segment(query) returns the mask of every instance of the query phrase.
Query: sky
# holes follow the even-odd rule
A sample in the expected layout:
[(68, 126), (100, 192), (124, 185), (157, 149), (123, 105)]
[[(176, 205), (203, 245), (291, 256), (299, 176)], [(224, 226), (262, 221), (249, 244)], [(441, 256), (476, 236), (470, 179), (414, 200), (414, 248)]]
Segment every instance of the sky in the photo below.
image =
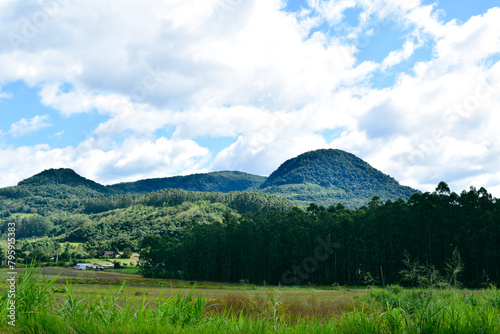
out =
[(283, 162), (304, 152), (326, 147), (349, 151), (405, 185), (431, 192), (441, 180), (447, 182), (453, 191), (484, 187), (496, 197), (500, 197), (500, 7), (498, 1), (440, 0), (153, 0), (138, 1), (0, 0), (0, 187), (12, 186), (21, 180), (49, 168), (71, 168), (84, 177), (106, 184), (211, 171), (236, 170), (267, 176)]

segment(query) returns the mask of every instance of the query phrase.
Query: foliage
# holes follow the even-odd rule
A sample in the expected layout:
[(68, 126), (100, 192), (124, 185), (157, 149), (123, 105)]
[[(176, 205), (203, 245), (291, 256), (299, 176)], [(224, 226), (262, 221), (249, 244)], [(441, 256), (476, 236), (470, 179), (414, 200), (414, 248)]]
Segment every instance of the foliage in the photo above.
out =
[[(496, 265), (500, 260), (498, 248), (500, 241), (500, 202), (492, 198), (483, 189), (479, 191), (472, 189), (461, 194), (438, 192), (413, 195), (408, 203), (402, 200), (381, 202), (379, 198), (373, 198), (369, 205), (356, 210), (349, 210), (342, 206), (333, 206), (326, 208), (312, 204), (305, 211), (298, 208), (286, 212), (274, 211), (243, 215), (225, 215), (223, 220), (209, 224), (191, 224), (177, 241), (159, 252), (161, 261), (154, 260), (152, 249), (140, 249), (145, 271), (156, 271), (160, 277), (200, 280), (237, 282), (243, 280), (253, 283), (286, 284), (348, 285), (401, 283), (413, 286), (427, 287), (458, 286), (463, 282), (467, 286), (479, 286), (482, 282), (481, 276), (487, 275), (493, 282), (500, 282), (500, 277)], [(168, 271), (159, 268), (168, 267)]]
[[(44, 261), (66, 251), (70, 261), (87, 256), (102, 257), (106, 251), (116, 251), (148, 249), (143, 242), (146, 237), (159, 236), (167, 249), (151, 248), (144, 256), (142, 269), (145, 275), (207, 280), (240, 281), (274, 284), (359, 284), (366, 282), (383, 285), (399, 282), (406, 285), (427, 286), (453, 285), (478, 286), (488, 277), (489, 282), (500, 282), (496, 264), (500, 262), (500, 201), (492, 197), (484, 188), (452, 193), (446, 183), (440, 183), (435, 192), (414, 193), (408, 201), (400, 199), (394, 201), (375, 196), (364, 206), (354, 210), (338, 203), (327, 208), (315, 203), (304, 209), (281, 197), (262, 192), (271, 188), (296, 193), (307, 191), (321, 193), (325, 201), (333, 193), (344, 196), (349, 194), (342, 184), (328, 177), (332, 165), (338, 167), (336, 173), (356, 176), (361, 170), (382, 185), (385, 178), (360, 160), (341, 151), (329, 150), (312, 152), (298, 157), (295, 162), (285, 164), (278, 174), (268, 179), (276, 183), (257, 192), (197, 192), (178, 189), (165, 189), (145, 194), (116, 194), (68, 170), (54, 170), (43, 172), (6, 191), (0, 199), (0, 229), (5, 239), (9, 223), (16, 225), (16, 259), (23, 262), (33, 259)], [(278, 180), (288, 180), (284, 174), (297, 175), (306, 175), (307, 184), (279, 184)], [(147, 259), (153, 251), (167, 254), (158, 262)], [(60, 242), (78, 242), (79, 248), (61, 249)], [(240, 177), (234, 172), (214, 174), (219, 178)], [(315, 198), (299, 195), (293, 200), (304, 201)], [(147, 267), (163, 266), (168, 268), (153, 269)], [(353, 182), (353, 189), (363, 188)], [(317, 185), (323, 175), (326, 181)], [(241, 175), (242, 180), (249, 176)]]
[(109, 186), (108, 188), (118, 193), (147, 193), (169, 188), (172, 189), (181, 189), (190, 191), (213, 192), (226, 192), (250, 190), (256, 188), (265, 181), (265, 177), (250, 174), (241, 172), (226, 171), (215, 172), (200, 174), (195, 174), (184, 176), (177, 176), (165, 178), (156, 178), (137, 181), (135, 182), (121, 183)]
[(75, 187), (82, 186), (94, 190), (98, 192), (108, 193), (110, 191), (105, 187), (91, 180), (82, 177), (70, 169), (60, 168), (62, 169), (52, 169), (46, 170), (40, 173), (22, 181), (17, 185), (22, 186), (37, 187), (57, 184), (58, 185), (65, 185)]
[(125, 259), (129, 259), (132, 255), (133, 253), (130, 247), (126, 247), (123, 251), (122, 255), (119, 257)]
[(262, 191), (280, 195), (302, 204), (313, 202), (319, 205), (329, 206), (334, 203), (341, 203), (353, 209), (368, 203), (372, 197), (377, 196), (384, 200), (388, 199), (395, 200), (402, 198), (406, 200), (418, 190), (399, 185), (397, 181), (375, 169), (365, 162), (354, 155), (340, 150), (329, 149), (312, 151), (300, 155), (283, 163), (277, 170), (273, 172), (261, 186)]

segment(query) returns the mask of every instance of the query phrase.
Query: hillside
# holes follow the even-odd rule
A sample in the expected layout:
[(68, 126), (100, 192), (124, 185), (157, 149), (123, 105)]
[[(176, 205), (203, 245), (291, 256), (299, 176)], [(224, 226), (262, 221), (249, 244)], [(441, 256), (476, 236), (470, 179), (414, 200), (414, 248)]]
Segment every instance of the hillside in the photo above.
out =
[(211, 192), (252, 191), (262, 192), (277, 195), (293, 201), (298, 204), (306, 206), (313, 202), (326, 206), (339, 203), (354, 209), (366, 204), (375, 196), (379, 196), (382, 200), (402, 198), (406, 200), (417, 190), (402, 186), (394, 179), (372, 167), (361, 159), (350, 153), (339, 150), (329, 149), (323, 149), (302, 154), (285, 162), (267, 178), (242, 172), (227, 171), (163, 178), (149, 179), (107, 186), (115, 193), (142, 194), (169, 188), (193, 191)]
[(375, 195), (384, 200), (388, 199), (395, 200), (402, 198), (406, 200), (417, 190), (401, 185), (391, 177), (377, 170), (361, 159), (350, 153), (333, 149), (323, 149), (305, 153), (284, 162), (277, 170), (272, 173), (260, 187), (260, 191), (282, 196), (300, 204), (306, 205), (313, 202), (327, 206), (332, 204), (341, 203), (351, 208), (356, 208), (369, 202)]
[(179, 176), (163, 178), (157, 178), (142, 180), (134, 182), (121, 183), (109, 186), (107, 187), (117, 193), (147, 193), (169, 188), (176, 189), (181, 189), (191, 191), (214, 192), (225, 192), (250, 190), (258, 188), (266, 179), (266, 177), (254, 175), (242, 172), (231, 171), (216, 172), (195, 174), (184, 176)]
[(63, 184), (71, 186), (85, 186), (94, 190), (104, 192), (109, 192), (106, 187), (91, 180), (89, 180), (79, 175), (72, 169), (61, 168), (59, 169), (52, 169), (46, 170), (33, 176), (29, 178), (19, 182), (18, 185), (33, 186), (39, 186), (53, 184)]
[(71, 169), (63, 168), (58, 169), (51, 169), (43, 171), (33, 176), (19, 182), (16, 187), (12, 187), (0, 189), (0, 196), (14, 198), (34, 196), (64, 198), (88, 198), (99, 197), (111, 194), (113, 192), (104, 186), (98, 183), (81, 176)]
[(20, 182), (17, 187), (13, 187), (0, 189), (0, 196), (15, 198), (34, 196), (66, 198), (98, 198), (103, 196), (125, 194), (146, 194), (164, 189), (179, 189), (189, 191), (227, 193), (237, 191), (252, 191), (276, 195), (291, 200), (297, 204), (306, 206), (313, 202), (326, 207), (340, 203), (352, 209), (365, 205), (376, 195), (382, 200), (402, 198), (406, 200), (418, 190), (399, 185), (396, 180), (372, 167), (361, 159), (350, 153), (333, 149), (323, 149), (304, 153), (286, 161), (275, 171), (268, 178), (238, 171), (225, 171), (161, 178), (148, 179), (105, 186), (82, 177), (70, 169), (53, 169), (44, 171)]

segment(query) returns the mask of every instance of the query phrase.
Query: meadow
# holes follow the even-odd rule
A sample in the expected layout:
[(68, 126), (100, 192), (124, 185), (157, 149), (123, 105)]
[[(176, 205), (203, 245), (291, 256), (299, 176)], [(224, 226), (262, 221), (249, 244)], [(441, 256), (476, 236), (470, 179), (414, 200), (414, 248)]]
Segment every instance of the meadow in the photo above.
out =
[[(243, 283), (233, 284), (146, 279), (134, 274), (90, 272), (77, 272), (69, 269), (51, 268), (36, 268), (32, 267), (19, 271), (16, 289), (16, 317), (15, 326), (10, 326), (5, 316), (0, 324), (0, 332), (6, 333), (224, 333), (500, 333), (500, 291), (493, 286), (478, 291), (447, 288), (420, 288), (408, 289), (393, 285), (383, 288), (348, 288), (336, 286), (324, 287), (291, 287), (256, 286)], [(7, 284), (4, 271), (1, 297), (2, 309), (6, 310), (8, 301)]]

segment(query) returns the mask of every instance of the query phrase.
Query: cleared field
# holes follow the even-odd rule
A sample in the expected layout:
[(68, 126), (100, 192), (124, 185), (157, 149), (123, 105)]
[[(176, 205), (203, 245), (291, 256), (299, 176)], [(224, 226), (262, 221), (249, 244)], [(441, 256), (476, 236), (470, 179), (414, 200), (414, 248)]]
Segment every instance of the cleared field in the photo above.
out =
[(54, 284), (56, 293), (64, 293), (66, 284), (70, 283), (76, 295), (112, 293), (124, 284), (120, 294), (129, 296), (135, 299), (145, 296), (147, 300), (175, 296), (180, 292), (186, 294), (192, 290), (195, 294), (200, 293), (208, 299), (221, 298), (229, 296), (236, 296), (251, 299), (266, 298), (269, 290), (274, 291), (280, 300), (296, 300), (303, 301), (314, 300), (318, 301), (351, 300), (356, 296), (366, 293), (366, 289), (348, 289), (328, 290), (308, 288), (270, 287), (249, 285), (245, 284), (204, 282), (145, 278), (137, 274), (125, 274), (117, 272), (95, 271), (84, 271), (67, 268), (44, 267), (39, 270), (42, 279), (50, 279), (59, 275)]
[[(364, 333), (500, 333), (500, 291), (494, 285), (480, 292), (434, 287), (406, 289), (394, 284), (386, 288), (352, 289), (327, 287), (323, 289), (310, 287), (294, 288), (170, 280), (147, 279), (130, 274), (83, 271), (57, 268), (33, 268), (20, 270), (17, 291), (16, 311), (19, 316), (19, 329), (0, 323), (0, 332), (7, 333), (137, 333)], [(0, 295), (3, 303), (8, 302), (6, 283), (0, 283), (3, 291)]]

